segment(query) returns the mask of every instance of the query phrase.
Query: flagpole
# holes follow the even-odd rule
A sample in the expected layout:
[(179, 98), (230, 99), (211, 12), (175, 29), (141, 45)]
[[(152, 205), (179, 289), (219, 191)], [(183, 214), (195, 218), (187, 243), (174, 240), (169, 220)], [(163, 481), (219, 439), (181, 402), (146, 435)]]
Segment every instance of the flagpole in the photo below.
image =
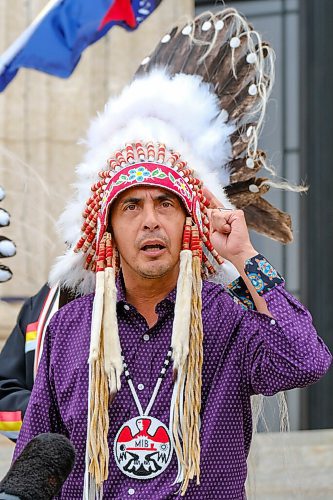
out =
[(18, 53), (22, 48), (37, 28), (42, 21), (51, 10), (64, 1), (65, 0), (50, 0), (47, 5), (46, 5), (32, 22), (23, 32), (7, 49), (0, 57), (0, 74), (4, 71), (6, 67)]

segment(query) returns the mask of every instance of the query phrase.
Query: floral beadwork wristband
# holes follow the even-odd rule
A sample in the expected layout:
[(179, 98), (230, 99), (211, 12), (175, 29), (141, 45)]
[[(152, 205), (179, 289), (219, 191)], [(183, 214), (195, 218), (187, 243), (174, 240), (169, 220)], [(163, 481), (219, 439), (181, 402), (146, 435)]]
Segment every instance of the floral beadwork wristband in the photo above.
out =
[(284, 280), (271, 264), (267, 261), (263, 255), (257, 253), (257, 255), (247, 260), (246, 260), (244, 269), (247, 276), (256, 290), (259, 295), (263, 295), (272, 289), (276, 286), (284, 282)]

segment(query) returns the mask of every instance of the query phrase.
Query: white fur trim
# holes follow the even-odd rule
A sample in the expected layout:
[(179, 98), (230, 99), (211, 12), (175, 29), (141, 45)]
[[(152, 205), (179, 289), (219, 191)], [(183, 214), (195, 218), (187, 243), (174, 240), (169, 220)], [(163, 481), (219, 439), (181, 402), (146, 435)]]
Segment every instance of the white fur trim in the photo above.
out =
[(113, 268), (106, 268), (105, 271), (104, 307), (103, 322), (104, 348), (104, 353), (105, 371), (107, 375), (109, 384), (109, 389), (111, 394), (115, 394), (121, 387), (120, 377), (123, 370), (123, 366), (120, 342), (118, 332), (118, 327), (116, 307), (117, 291), (115, 281), (115, 272)]
[(92, 312), (91, 331), (90, 344), (90, 348), (89, 363), (92, 363), (98, 359), (102, 326), (103, 317), (104, 301), (104, 284), (105, 278), (104, 271), (98, 271), (96, 274), (96, 285)]
[(177, 293), (174, 312), (174, 317), (171, 344), (172, 350), (173, 348), (172, 356), (174, 363), (174, 369), (181, 370), (187, 358), (189, 350), (189, 340), (190, 326), (191, 310), (192, 288), (192, 252), (189, 250), (182, 250), (180, 254), (180, 267), (177, 285)]

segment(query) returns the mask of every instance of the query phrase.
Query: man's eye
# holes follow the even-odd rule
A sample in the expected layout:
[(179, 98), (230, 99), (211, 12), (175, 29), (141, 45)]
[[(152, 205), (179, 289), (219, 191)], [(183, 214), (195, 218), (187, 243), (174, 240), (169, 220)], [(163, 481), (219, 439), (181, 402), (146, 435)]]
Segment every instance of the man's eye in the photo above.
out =
[(134, 204), (129, 204), (131, 205), (127, 205), (125, 208), (125, 210), (134, 211), (136, 209), (136, 205)]
[(168, 201), (164, 201), (163, 203), (162, 201), (162, 207), (167, 208), (172, 206), (172, 203)]

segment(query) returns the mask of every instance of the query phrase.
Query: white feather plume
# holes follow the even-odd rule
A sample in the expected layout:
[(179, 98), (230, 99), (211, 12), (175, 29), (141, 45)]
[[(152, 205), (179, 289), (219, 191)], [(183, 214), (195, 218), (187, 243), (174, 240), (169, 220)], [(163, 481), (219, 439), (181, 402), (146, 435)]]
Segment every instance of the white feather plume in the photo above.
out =
[(81, 253), (74, 253), (72, 249), (68, 249), (66, 253), (58, 258), (51, 270), (49, 277), (49, 282), (51, 286), (56, 286), (58, 283), (64, 287), (77, 291), (77, 293), (85, 295), (91, 293), (95, 288), (95, 272), (84, 270), (84, 263), (85, 255)]

